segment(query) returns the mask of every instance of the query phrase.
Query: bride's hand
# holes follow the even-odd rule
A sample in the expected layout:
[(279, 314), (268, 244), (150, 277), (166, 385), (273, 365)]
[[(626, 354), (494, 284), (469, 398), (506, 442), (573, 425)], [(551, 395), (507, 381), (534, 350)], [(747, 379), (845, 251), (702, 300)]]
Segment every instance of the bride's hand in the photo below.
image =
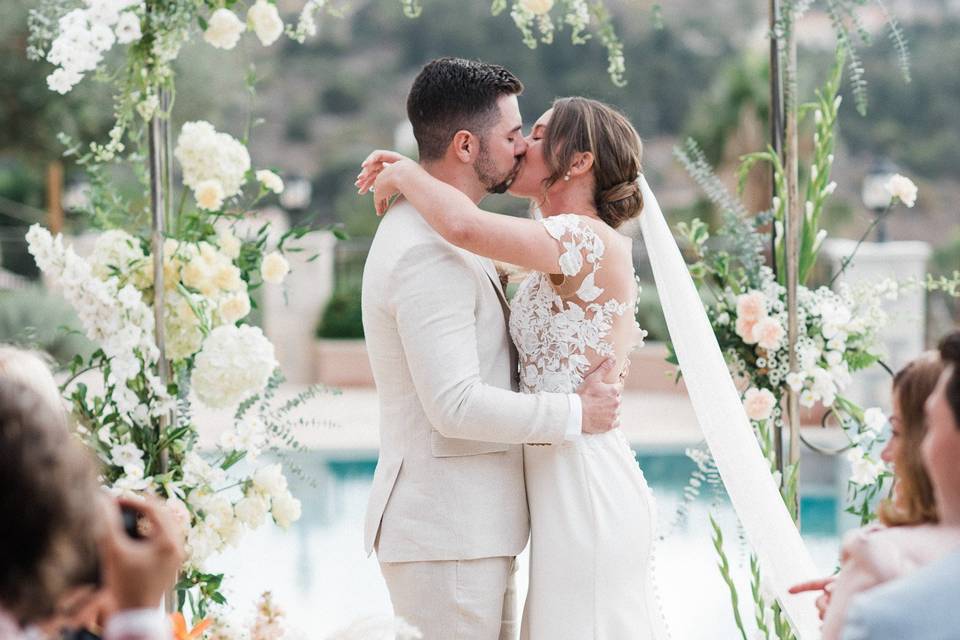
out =
[(405, 170), (418, 167), (417, 163), (404, 157), (394, 162), (383, 166), (379, 171), (373, 183), (373, 193), (377, 216), (382, 216), (387, 212), (395, 197), (401, 194), (401, 175)]
[(362, 195), (371, 189), (377, 177), (386, 165), (394, 163), (400, 160), (406, 159), (406, 156), (393, 151), (385, 150), (374, 150), (362, 163), (360, 172), (355, 183), (358, 189), (358, 195)]

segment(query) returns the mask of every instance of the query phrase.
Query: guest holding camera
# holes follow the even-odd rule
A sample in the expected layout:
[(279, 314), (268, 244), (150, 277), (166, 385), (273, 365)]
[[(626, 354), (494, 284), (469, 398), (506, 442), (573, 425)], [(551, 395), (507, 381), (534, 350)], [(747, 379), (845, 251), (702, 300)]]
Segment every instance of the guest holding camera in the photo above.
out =
[[(45, 366), (31, 354), (0, 347), (0, 514), (0, 600), (0, 640), (42, 636), (79, 617), (91, 617), (92, 612), (105, 622), (102, 636), (108, 640), (167, 640), (171, 633), (159, 607), (164, 593), (172, 587), (183, 559), (182, 545), (176, 524), (159, 502), (152, 500), (115, 500), (105, 495), (97, 483), (96, 465), (81, 443), (69, 431), (57, 388)], [(131, 537), (123, 523), (121, 506), (138, 513), (138, 538)]]

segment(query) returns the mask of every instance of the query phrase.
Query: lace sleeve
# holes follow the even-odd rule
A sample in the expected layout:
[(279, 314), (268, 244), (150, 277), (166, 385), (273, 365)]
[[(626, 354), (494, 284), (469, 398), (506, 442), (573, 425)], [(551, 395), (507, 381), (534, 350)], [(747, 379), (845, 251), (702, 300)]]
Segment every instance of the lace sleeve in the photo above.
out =
[(576, 214), (563, 214), (546, 218), (542, 222), (546, 230), (560, 245), (561, 254), (558, 261), (559, 273), (562, 277), (561, 283), (553, 282), (557, 287), (569, 291), (586, 303), (596, 300), (603, 292), (603, 288), (596, 286), (596, 272), (600, 269), (601, 261), (605, 248), (603, 241), (593, 229)]

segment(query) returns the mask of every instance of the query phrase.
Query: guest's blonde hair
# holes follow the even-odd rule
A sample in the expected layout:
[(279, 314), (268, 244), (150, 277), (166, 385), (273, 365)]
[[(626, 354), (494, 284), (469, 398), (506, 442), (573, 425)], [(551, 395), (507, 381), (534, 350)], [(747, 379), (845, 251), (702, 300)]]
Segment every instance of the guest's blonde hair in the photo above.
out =
[(65, 420), (65, 408), (59, 388), (44, 355), (38, 352), (26, 350), (9, 345), (0, 344), (0, 380), (7, 380), (21, 384), (31, 389), (60, 414), (64, 414)]

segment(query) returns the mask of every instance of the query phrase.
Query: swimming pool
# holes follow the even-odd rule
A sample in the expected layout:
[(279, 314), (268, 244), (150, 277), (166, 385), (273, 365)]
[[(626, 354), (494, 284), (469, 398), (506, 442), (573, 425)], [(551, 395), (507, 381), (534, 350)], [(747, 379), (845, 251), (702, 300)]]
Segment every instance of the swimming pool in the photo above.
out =
[[(231, 602), (246, 610), (261, 592), (270, 589), (287, 612), (289, 624), (308, 638), (321, 638), (362, 616), (390, 614), (389, 598), (374, 557), (364, 556), (362, 534), (364, 510), (376, 460), (314, 451), (296, 459), (317, 486), (291, 478), (292, 489), (303, 504), (303, 517), (286, 533), (271, 525), (249, 534), (238, 549), (231, 549), (211, 562), (211, 568), (228, 573), (227, 592)], [(678, 523), (676, 516), (693, 463), (680, 451), (641, 452), (637, 458), (656, 497), (661, 535), (656, 562), (662, 604), (675, 640), (713, 640), (737, 637), (728, 592), (717, 569), (717, 557), (712, 546), (708, 519), (712, 500), (707, 490), (689, 505), (686, 519)], [(828, 573), (835, 566), (840, 526), (846, 526), (830, 485), (806, 487), (801, 506), (802, 533), (819, 568)], [(741, 611), (746, 622), (753, 619), (746, 572), (749, 555), (739, 540), (735, 517), (724, 499), (714, 510), (724, 529), (728, 556), (741, 588)], [(519, 593), (526, 592), (525, 553), (521, 558)]]

